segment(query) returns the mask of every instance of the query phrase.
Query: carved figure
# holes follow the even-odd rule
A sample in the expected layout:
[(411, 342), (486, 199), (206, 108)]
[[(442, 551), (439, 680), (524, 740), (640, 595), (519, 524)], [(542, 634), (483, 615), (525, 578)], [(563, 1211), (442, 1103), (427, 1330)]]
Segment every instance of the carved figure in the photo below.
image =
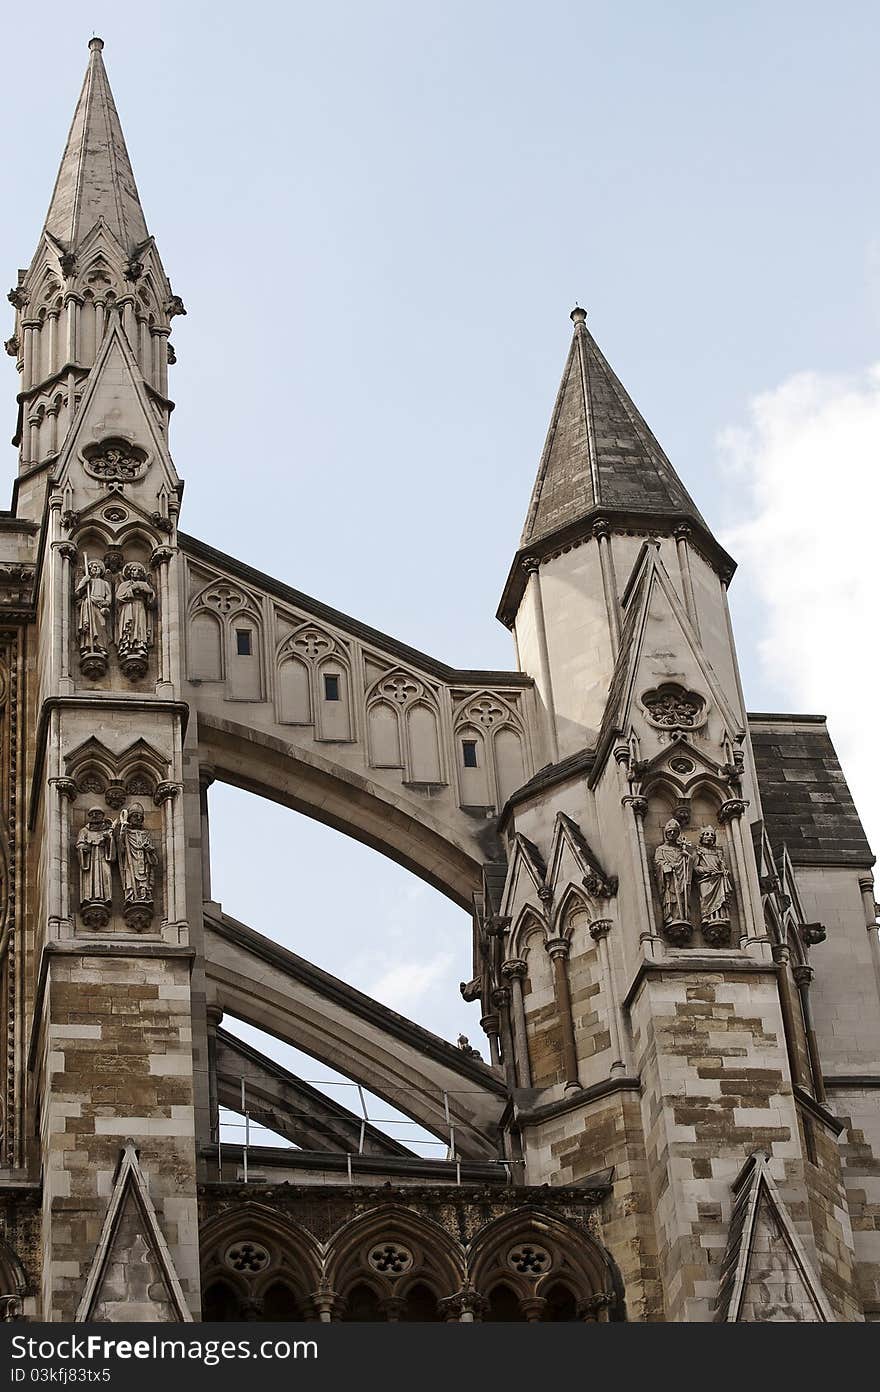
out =
[(140, 931), (149, 926), (153, 916), (154, 875), (158, 859), (151, 834), (144, 826), (144, 809), (140, 803), (135, 803), (128, 809), (123, 808), (113, 828), (124, 898), (124, 915), (130, 927)]
[(88, 810), (86, 823), (79, 832), (76, 845), (80, 874), (80, 910), (84, 923), (91, 928), (104, 928), (110, 920), (112, 891), (111, 866), (115, 858), (115, 847), (110, 824), (101, 807), (93, 807)]
[(728, 940), (730, 928), (730, 903), (733, 887), (723, 851), (718, 847), (715, 829), (707, 826), (699, 835), (699, 844), (694, 861), (694, 874), (699, 889), (701, 922), (704, 935), (710, 943), (719, 943)]
[(118, 658), (124, 674), (131, 679), (143, 676), (147, 669), (148, 656), (153, 643), (153, 626), (150, 611), (155, 605), (156, 595), (144, 566), (138, 562), (130, 562), (123, 566), (122, 577), (117, 586), (116, 593), (117, 606), (115, 640)]
[(108, 625), (113, 596), (111, 585), (106, 576), (106, 568), (103, 562), (98, 560), (89, 561), (85, 556), (84, 574), (76, 586), (75, 595), (78, 605), (77, 618), (81, 669), (86, 676), (95, 677), (103, 675), (107, 668), (108, 644)]
[(663, 925), (668, 936), (674, 941), (686, 941), (691, 935), (691, 924), (689, 920), (689, 894), (693, 870), (694, 854), (693, 847), (682, 835), (680, 823), (674, 818), (669, 818), (663, 829), (664, 841), (657, 849), (654, 856), (655, 872), (662, 909)]

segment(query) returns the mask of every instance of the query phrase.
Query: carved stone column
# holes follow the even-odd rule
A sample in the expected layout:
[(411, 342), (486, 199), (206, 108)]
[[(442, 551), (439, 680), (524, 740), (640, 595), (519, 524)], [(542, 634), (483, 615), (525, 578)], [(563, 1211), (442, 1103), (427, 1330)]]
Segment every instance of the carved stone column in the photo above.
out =
[(206, 1008), (206, 1026), (210, 1128), (210, 1140), (215, 1143), (219, 1140), (219, 1099), (217, 1085), (216, 1053), (217, 1049), (216, 1032), (223, 1020), (223, 1011), (218, 1005), (208, 1004)]
[(644, 833), (644, 821), (648, 808), (648, 799), (640, 795), (625, 795), (622, 800), (625, 805), (629, 805), (633, 814), (632, 833), (634, 841), (634, 856), (641, 873), (645, 919), (645, 926), (640, 933), (640, 940), (653, 956), (654, 945), (663, 943), (657, 931), (653, 900), (651, 876)]
[(797, 1039), (794, 1004), (789, 973), (790, 949), (785, 944), (775, 944), (772, 949), (773, 960), (781, 967), (778, 978), (780, 1003), (788, 1058), (793, 1083), (801, 1087), (807, 1088), (809, 1080), (804, 1077), (799, 1055), (796, 1046)]
[(49, 781), (54, 784), (59, 806), (59, 814), (58, 877), (59, 881), (57, 933), (59, 937), (73, 936), (73, 916), (70, 897), (70, 871), (72, 848), (72, 841), (70, 815), (70, 806), (78, 791), (75, 783), (71, 778), (58, 777)]
[(157, 607), (156, 627), (158, 631), (157, 658), (157, 694), (173, 696), (173, 683), (170, 628), (172, 620), (172, 607), (170, 602), (169, 565), (174, 553), (170, 546), (161, 545), (154, 548), (150, 558), (150, 565), (156, 577)]
[(178, 890), (178, 871), (174, 822), (175, 811), (174, 803), (181, 790), (179, 784), (169, 781), (159, 783), (154, 796), (154, 800), (157, 806), (161, 806), (163, 811), (163, 835), (165, 870), (165, 915), (168, 926), (176, 924), (181, 914)]
[(620, 1014), (615, 986), (613, 966), (608, 937), (613, 922), (609, 919), (597, 919), (589, 925), (590, 936), (597, 943), (599, 955), (603, 989), (607, 1005), (612, 1052), (611, 1074), (616, 1075), (625, 1074), (626, 1070)]
[(859, 886), (865, 913), (865, 920), (877, 987), (878, 997), (880, 997), (880, 923), (878, 919), (880, 908), (875, 901), (873, 875), (867, 874), (859, 878)]
[(570, 950), (570, 941), (562, 936), (547, 940), (545, 945), (553, 964), (555, 995), (560, 1028), (563, 1058), (564, 1086), (566, 1090), (579, 1089), (581, 1085), (578, 1076), (577, 1058), (567, 964)]
[(611, 633), (613, 650), (615, 658), (619, 650), (621, 629), (619, 603), (611, 542), (611, 527), (605, 519), (599, 519), (593, 524), (592, 533), (597, 542), (605, 602)]
[(681, 524), (674, 529), (674, 535), (676, 543), (685, 609), (698, 635), (700, 631), (690, 563), (689, 542), (692, 535), (692, 529), (686, 524)]
[(345, 1304), (344, 1300), (334, 1291), (323, 1283), (309, 1298), (319, 1321), (327, 1323), (340, 1320)]
[(559, 762), (559, 753), (555, 706), (541, 586), (539, 561), (533, 557), (526, 557), (521, 564), (528, 578), (527, 582), (533, 596), (539, 661), (540, 681), (539, 685), (543, 696), (546, 713), (546, 728), (551, 762), (555, 764)]
[(718, 813), (719, 822), (729, 828), (730, 841), (736, 866), (736, 876), (739, 892), (741, 946), (746, 947), (750, 944), (766, 943), (766, 937), (761, 896), (756, 874), (750, 874), (749, 867), (755, 862), (750, 847), (746, 846), (743, 833), (742, 819), (748, 805), (744, 798), (734, 797), (722, 803)]
[(213, 768), (207, 765), (200, 765), (199, 772), (200, 826), (202, 889), (203, 900), (211, 901), (210, 836), (208, 790), (215, 780), (215, 773)]
[(813, 1077), (813, 1089), (816, 1100), (824, 1105), (827, 1101), (819, 1051), (813, 1021), (809, 987), (815, 975), (813, 967), (804, 963), (793, 966), (793, 976), (799, 992), (811, 1069)]
[(511, 985), (512, 997), (511, 1010), (516, 1059), (516, 1074), (518, 1085), (523, 1088), (531, 1088), (531, 1074), (523, 995), (523, 981), (527, 973), (527, 963), (521, 959), (512, 959), (503, 963), (501, 970), (504, 977)]
[(510, 986), (503, 985), (494, 988), (491, 995), (491, 1004), (495, 1007), (501, 1042), (502, 1058), (507, 1084), (510, 1088), (516, 1086), (516, 1058), (510, 1016), (512, 993)]

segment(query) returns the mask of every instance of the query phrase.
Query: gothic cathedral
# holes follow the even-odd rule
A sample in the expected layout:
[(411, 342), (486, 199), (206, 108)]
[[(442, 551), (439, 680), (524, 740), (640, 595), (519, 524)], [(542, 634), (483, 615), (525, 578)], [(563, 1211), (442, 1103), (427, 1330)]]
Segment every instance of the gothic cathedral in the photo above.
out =
[[(880, 945), (869, 849), (822, 716), (746, 712), (726, 599), (734, 569), (576, 308), (571, 341), (524, 527), (497, 613), (515, 639), (516, 671), (457, 671), (178, 530), (182, 488), (169, 448), (172, 320), (183, 313), (145, 219), (96, 37), (43, 231), (12, 292), (20, 463), (10, 511), (0, 513), (0, 943), (3, 1024), (0, 1308), (7, 1319), (62, 1321), (334, 1320), (509, 1321), (860, 1321), (880, 1318)], [(486, 1053), (449, 1044), (224, 913), (211, 894), (207, 789), (214, 780), (235, 784), (328, 822), (405, 865), (473, 914), (473, 968), (463, 996), (479, 1003)], [(361, 1084), (447, 1143), (445, 1158), (425, 1160), (236, 1036), (231, 1020), (255, 1025)], [(246, 1094), (248, 1112), (291, 1144), (246, 1147), (221, 1138), (217, 1115)]]

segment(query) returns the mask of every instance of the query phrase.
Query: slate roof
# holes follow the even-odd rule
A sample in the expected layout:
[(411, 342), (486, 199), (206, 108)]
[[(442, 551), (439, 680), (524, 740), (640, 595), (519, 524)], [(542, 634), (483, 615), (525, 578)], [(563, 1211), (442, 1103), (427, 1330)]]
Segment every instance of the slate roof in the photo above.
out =
[(849, 864), (870, 867), (874, 859), (822, 715), (753, 714), (748, 717), (767, 834), (776, 853), (786, 845), (793, 865)]
[(57, 177), (45, 225), (47, 231), (68, 250), (73, 250), (102, 216), (123, 248), (130, 253), (145, 242), (149, 236), (124, 138), (101, 54), (104, 42), (94, 37), (90, 42), (89, 63)]
[(707, 527), (665, 453), (585, 326), (585, 311), (578, 309), (572, 312), (575, 328), (520, 543), (523, 548), (567, 527), (596, 507), (661, 516), (688, 516)]

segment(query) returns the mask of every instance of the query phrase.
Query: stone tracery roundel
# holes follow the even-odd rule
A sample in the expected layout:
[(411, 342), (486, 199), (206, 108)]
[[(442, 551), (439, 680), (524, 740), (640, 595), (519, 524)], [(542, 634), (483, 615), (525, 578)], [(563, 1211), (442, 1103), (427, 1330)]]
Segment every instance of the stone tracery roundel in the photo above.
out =
[(269, 1265), (270, 1255), (266, 1247), (256, 1241), (240, 1241), (232, 1244), (228, 1247), (224, 1255), (224, 1262), (231, 1269), (239, 1273), (255, 1274), (263, 1270)]
[(368, 1264), (374, 1270), (382, 1274), (390, 1276), (399, 1275), (411, 1269), (414, 1260), (413, 1255), (409, 1248), (397, 1242), (391, 1241), (378, 1244), (370, 1249), (368, 1256)]
[(705, 723), (708, 715), (705, 700), (699, 693), (689, 690), (674, 682), (665, 682), (644, 692), (641, 697), (641, 703), (649, 721), (654, 727), (665, 731), (688, 730), (700, 729)]
[(511, 1247), (507, 1255), (507, 1263), (510, 1268), (520, 1274), (536, 1279), (546, 1273), (552, 1265), (552, 1258), (550, 1252), (543, 1246), (533, 1242), (523, 1242)]

